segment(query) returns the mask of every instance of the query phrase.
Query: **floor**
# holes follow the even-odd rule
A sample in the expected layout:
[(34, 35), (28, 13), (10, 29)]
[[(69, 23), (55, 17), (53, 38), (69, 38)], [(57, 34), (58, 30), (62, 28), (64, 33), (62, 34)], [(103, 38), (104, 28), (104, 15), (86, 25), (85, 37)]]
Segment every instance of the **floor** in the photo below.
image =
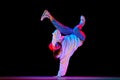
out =
[(0, 80), (120, 80), (120, 77), (89, 77), (85, 76), (87, 77), (76, 76), (72, 76), (60, 77), (46, 76), (32, 76), (34, 77), (30, 76), (28, 77), (22, 76), (20, 77), (0, 77)]

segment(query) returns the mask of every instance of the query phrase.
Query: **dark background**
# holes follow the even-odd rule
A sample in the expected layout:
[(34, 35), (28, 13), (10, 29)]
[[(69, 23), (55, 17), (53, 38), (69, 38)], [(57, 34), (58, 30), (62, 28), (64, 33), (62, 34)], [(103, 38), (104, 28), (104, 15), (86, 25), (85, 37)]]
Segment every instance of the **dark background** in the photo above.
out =
[[(79, 23), (80, 16), (83, 15), (86, 17), (86, 23), (83, 29), (86, 35), (86, 40), (83, 45), (82, 47), (78, 48), (78, 49), (71, 58), (70, 61), (68, 69), (67, 76), (119, 76), (120, 71), (119, 68), (119, 61), (118, 54), (117, 50), (112, 49), (117, 48), (115, 44), (117, 37), (113, 34), (117, 34), (114, 27), (116, 24), (115, 18), (117, 17), (115, 10), (117, 8), (113, 8), (113, 4), (115, 3), (111, 2), (107, 2), (92, 0), (58, 0), (31, 0), (29, 1), (5, 1), (4, 4), (5, 4), (2, 9), (3, 11), (2, 19), (1, 40), (1, 49), (0, 72), (1, 76), (52, 76), (56, 75), (59, 67), (59, 60), (55, 60), (53, 57), (52, 52), (48, 49), (48, 45), (51, 41), (52, 37), (52, 33), (55, 29), (51, 22), (47, 19), (41, 22), (40, 18), (44, 10), (46, 9), (59, 21), (65, 25), (66, 25), (72, 28)], [(117, 7), (117, 5), (115, 6), (114, 7)]]

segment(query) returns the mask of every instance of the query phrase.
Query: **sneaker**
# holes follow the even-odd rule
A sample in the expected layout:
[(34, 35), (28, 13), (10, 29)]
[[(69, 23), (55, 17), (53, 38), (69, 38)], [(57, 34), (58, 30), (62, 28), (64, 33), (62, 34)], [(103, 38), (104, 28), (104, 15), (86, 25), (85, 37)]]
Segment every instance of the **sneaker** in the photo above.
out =
[(85, 24), (85, 17), (82, 15), (81, 15), (80, 19), (80, 23), (83, 27)]
[(45, 10), (42, 15), (41, 17), (41, 21), (43, 21), (43, 19), (48, 18), (50, 18), (50, 15), (49, 17), (50, 13), (46, 10)]

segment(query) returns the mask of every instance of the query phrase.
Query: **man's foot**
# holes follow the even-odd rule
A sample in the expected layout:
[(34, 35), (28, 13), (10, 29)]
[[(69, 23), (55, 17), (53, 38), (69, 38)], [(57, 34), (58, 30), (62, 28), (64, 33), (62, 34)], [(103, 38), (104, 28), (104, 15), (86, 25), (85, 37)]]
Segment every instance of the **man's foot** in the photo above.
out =
[(83, 27), (85, 24), (85, 17), (82, 15), (81, 15), (80, 19), (80, 23)]
[(62, 76), (52, 76), (56, 78), (57, 78)]
[(41, 17), (41, 21), (43, 21), (43, 19), (48, 18), (49, 20), (50, 16), (50, 13), (46, 10), (45, 10), (42, 15)]
[(64, 76), (59, 75), (55, 76), (59, 78), (64, 77)]

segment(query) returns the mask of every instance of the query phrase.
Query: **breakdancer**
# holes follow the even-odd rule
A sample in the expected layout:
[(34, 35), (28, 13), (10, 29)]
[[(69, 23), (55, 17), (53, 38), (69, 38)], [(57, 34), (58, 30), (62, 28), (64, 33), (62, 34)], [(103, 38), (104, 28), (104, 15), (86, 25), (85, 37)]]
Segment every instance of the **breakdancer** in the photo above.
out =
[(69, 27), (64, 25), (58, 21), (52, 16), (48, 10), (45, 10), (42, 15), (41, 17), (41, 21), (42, 21), (46, 18), (50, 20), (53, 25), (54, 25), (56, 29), (52, 34), (52, 40), (50, 44), (49, 43), (49, 48), (52, 52), (53, 50), (53, 54), (56, 59), (60, 59), (59, 70), (57, 74), (57, 76), (62, 77), (60, 76), (65, 76), (65, 74), (66, 74), (69, 63), (69, 61), (74, 52), (78, 49), (78, 47), (82, 46), (86, 38), (86, 36), (84, 32), (82, 30), (83, 25), (84, 27), (86, 20), (85, 22), (85, 18), (82, 14), (80, 17), (80, 21), (79, 24), (74, 27), (73, 29)]

